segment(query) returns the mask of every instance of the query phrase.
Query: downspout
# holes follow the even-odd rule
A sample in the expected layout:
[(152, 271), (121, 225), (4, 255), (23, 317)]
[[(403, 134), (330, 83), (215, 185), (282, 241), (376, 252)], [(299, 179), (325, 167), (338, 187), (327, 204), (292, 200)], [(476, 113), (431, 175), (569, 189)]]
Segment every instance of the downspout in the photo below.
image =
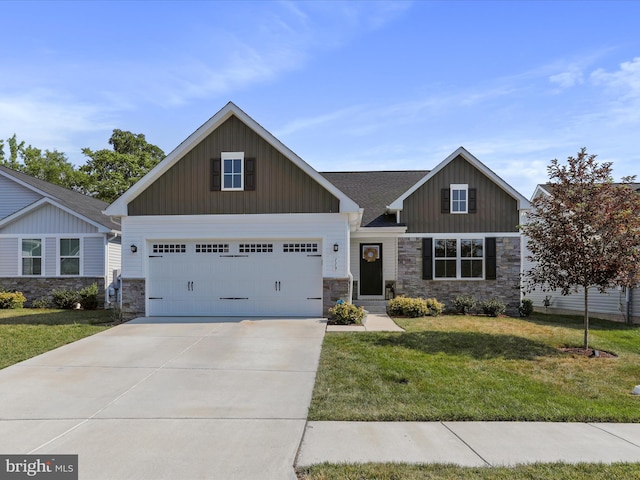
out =
[[(105, 271), (104, 280), (104, 284), (105, 288), (104, 295), (104, 308), (110, 306), (109, 295), (109, 291), (110, 287), (107, 283), (110, 275), (109, 270), (109, 252), (110, 254), (109, 246), (110, 242), (118, 238), (119, 234), (114, 234), (110, 239), (107, 234), (105, 237), (105, 253), (104, 260), (105, 258), (104, 273)], [(115, 279), (113, 279), (111, 283), (115, 284)], [(116, 294), (116, 302), (117, 300), (117, 292)]]

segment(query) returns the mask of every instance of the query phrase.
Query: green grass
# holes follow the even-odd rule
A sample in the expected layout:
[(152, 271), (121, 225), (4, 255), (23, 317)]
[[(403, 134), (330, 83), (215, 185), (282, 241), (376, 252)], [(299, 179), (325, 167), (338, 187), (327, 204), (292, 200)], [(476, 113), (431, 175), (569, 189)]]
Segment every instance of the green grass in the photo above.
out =
[(323, 464), (297, 469), (298, 479), (303, 480), (456, 480), (462, 479), (471, 480), (580, 480), (588, 479), (617, 480), (635, 479), (640, 478), (640, 464), (621, 463), (608, 465), (600, 464), (541, 464), (521, 465), (514, 467), (487, 467), (473, 468), (448, 465), (415, 465), (382, 463), (384, 464), (351, 464), (345, 465)]
[(640, 422), (640, 398), (631, 395), (632, 388), (640, 382), (640, 328), (612, 322), (593, 320), (591, 324), (591, 347), (616, 353), (619, 357), (594, 359), (562, 352), (557, 347), (581, 345), (583, 331), (580, 318), (537, 314), (528, 319), (469, 316), (448, 316), (396, 320), (407, 331), (403, 333), (326, 333), (308, 420), (397, 421), (559, 421)]
[(77, 340), (92, 335), (108, 328), (107, 324), (112, 320), (110, 311), (101, 310), (85, 311), (42, 309), (19, 309), (15, 310), (0, 310), (0, 369)]

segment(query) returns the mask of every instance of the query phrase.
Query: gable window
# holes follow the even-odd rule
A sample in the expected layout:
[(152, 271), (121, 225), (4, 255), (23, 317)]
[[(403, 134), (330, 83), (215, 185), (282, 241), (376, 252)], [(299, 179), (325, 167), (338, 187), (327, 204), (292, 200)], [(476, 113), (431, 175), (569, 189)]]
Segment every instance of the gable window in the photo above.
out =
[(22, 239), (22, 275), (42, 275), (42, 239)]
[(60, 275), (80, 275), (80, 238), (67, 238), (69, 239), (62, 238), (60, 241), (60, 248), (59, 252), (60, 258)]
[(244, 152), (222, 152), (222, 190), (244, 190)]
[(484, 243), (484, 239), (463, 239), (434, 239), (434, 278), (449, 278), (466, 279), (475, 278), (482, 279), (484, 267), (484, 251), (483, 247)]
[(451, 200), (451, 205), (450, 209), (451, 213), (468, 213), (468, 184), (453, 184), (450, 186), (451, 194), (450, 196)]

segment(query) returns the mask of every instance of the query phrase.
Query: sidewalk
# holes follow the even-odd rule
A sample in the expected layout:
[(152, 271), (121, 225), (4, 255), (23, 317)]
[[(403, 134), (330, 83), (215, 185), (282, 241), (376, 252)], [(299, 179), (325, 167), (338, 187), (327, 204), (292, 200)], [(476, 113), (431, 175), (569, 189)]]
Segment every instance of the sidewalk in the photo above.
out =
[(368, 313), (362, 325), (327, 325), (326, 332), (354, 332), (377, 331), (388, 331), (403, 332), (404, 330), (396, 324), (387, 314), (381, 313)]
[(297, 466), (306, 466), (323, 462), (340, 463), (392, 462), (411, 463), (441, 463), (472, 467), (483, 466), (511, 466), (517, 464), (538, 462), (593, 463), (640, 462), (640, 424), (517, 422), (308, 422), (297, 458)]

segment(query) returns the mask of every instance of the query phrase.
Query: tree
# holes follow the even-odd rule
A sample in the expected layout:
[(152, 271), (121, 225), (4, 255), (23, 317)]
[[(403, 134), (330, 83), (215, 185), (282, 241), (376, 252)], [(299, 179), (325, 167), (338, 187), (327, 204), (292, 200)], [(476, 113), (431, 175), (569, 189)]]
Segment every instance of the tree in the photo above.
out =
[(42, 180), (59, 185), (66, 188), (78, 190), (83, 183), (83, 174), (76, 169), (68, 160), (65, 154), (56, 150), (45, 150), (44, 153), (40, 149), (30, 146), (26, 146), (24, 141), (18, 142), (15, 134), (7, 140), (9, 147), (9, 158), (5, 158), (3, 147), (5, 142), (0, 141), (0, 164)]
[(121, 195), (165, 157), (164, 152), (158, 147), (147, 142), (143, 134), (134, 134), (130, 132), (114, 129), (108, 144), (113, 145), (113, 150), (105, 149), (94, 151), (88, 148), (82, 149), (82, 153), (89, 158), (86, 164), (80, 167), (80, 171), (86, 175), (84, 189), (85, 193), (110, 203)]
[(541, 285), (544, 290), (560, 290), (562, 295), (567, 295), (582, 286), (584, 293), (584, 349), (588, 349), (589, 337), (588, 289), (595, 286), (601, 292), (616, 286), (633, 287), (640, 281), (640, 196), (630, 185), (636, 177), (624, 177), (619, 185), (613, 182), (610, 161), (598, 165), (595, 155), (588, 154), (583, 147), (575, 157), (568, 157), (566, 165), (561, 165), (557, 159), (552, 160), (548, 169), (550, 194), (535, 198), (527, 221), (522, 227), (523, 234), (528, 238), (528, 247), (531, 253), (527, 258), (535, 263), (532, 269), (525, 273), (527, 282), (525, 288), (530, 291)]

